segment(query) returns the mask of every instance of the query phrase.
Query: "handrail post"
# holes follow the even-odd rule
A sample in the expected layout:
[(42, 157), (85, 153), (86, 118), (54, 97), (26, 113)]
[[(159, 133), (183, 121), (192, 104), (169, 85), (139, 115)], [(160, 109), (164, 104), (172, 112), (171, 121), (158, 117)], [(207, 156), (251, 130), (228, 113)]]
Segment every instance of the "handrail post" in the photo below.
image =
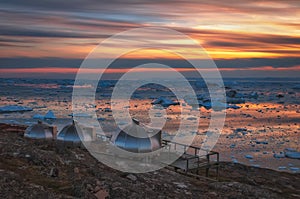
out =
[(185, 172), (187, 173), (189, 168), (189, 159), (187, 159), (187, 166), (186, 164), (187, 167)]

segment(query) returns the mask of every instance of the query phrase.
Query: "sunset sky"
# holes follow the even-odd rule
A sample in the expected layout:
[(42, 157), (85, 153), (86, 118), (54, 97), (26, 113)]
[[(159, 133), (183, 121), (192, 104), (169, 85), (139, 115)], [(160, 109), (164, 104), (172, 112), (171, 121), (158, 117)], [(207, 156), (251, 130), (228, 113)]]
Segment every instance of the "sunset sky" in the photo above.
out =
[[(247, 0), (238, 1), (230, 0), (217, 1), (211, 0), (167, 0), (163, 1), (149, 0), (115, 0), (105, 1), (87, 0), (83, 1), (75, 0), (60, 1), (56, 0), (35, 1), (31, 0), (22, 1), (14, 0), (0, 2), (0, 77), (73, 77), (83, 60), (102, 40), (122, 31), (134, 28), (155, 26), (171, 28), (185, 34), (198, 41), (201, 45), (214, 60), (220, 70), (225, 77), (300, 77), (300, 0), (277, 0), (269, 1)], [(176, 59), (155, 51), (149, 51), (146, 55), (142, 53), (123, 58), (135, 61), (141, 59), (147, 60), (152, 59), (168, 59), (183, 71), (193, 71)], [(126, 72), (126, 64), (109, 69), (109, 73)], [(129, 47), (115, 45), (112, 50), (103, 55), (103, 58), (109, 57), (111, 53), (119, 49)], [(168, 36), (163, 36), (157, 40), (166, 40)], [(174, 45), (182, 42), (174, 40)], [(144, 35), (136, 35), (137, 39)], [(187, 46), (183, 50), (189, 50)]]

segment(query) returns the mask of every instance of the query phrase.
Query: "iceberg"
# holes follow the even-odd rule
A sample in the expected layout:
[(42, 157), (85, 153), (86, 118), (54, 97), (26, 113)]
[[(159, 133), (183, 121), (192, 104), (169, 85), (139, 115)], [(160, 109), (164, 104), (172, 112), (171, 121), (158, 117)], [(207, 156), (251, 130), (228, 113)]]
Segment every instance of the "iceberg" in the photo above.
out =
[(56, 116), (55, 116), (53, 111), (51, 110), (49, 110), (44, 117), (46, 119), (56, 119)]

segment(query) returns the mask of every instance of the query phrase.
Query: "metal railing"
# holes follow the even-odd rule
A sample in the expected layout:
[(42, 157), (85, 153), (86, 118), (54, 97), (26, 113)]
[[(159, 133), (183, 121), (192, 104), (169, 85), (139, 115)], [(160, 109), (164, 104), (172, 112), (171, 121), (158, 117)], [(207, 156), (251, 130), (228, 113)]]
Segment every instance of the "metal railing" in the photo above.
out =
[[(162, 147), (168, 146), (169, 151), (173, 149), (175, 151), (177, 151), (180, 146), (182, 150), (183, 148), (183, 153), (179, 159), (169, 166), (171, 166), (175, 168), (175, 170), (181, 169), (186, 173), (194, 171), (196, 171), (196, 174), (199, 175), (199, 170), (203, 168), (207, 169), (206, 170), (206, 177), (209, 177), (209, 172), (210, 168), (216, 168), (216, 177), (218, 180), (219, 174), (219, 153), (214, 151), (208, 151), (204, 150), (197, 146), (189, 145), (187, 145), (180, 143), (168, 140), (163, 139), (162, 142)], [(206, 155), (199, 155), (199, 151), (204, 151)], [(216, 161), (212, 162), (212, 158), (213, 156), (217, 156), (213, 159)], [(185, 161), (185, 164), (181, 163)]]

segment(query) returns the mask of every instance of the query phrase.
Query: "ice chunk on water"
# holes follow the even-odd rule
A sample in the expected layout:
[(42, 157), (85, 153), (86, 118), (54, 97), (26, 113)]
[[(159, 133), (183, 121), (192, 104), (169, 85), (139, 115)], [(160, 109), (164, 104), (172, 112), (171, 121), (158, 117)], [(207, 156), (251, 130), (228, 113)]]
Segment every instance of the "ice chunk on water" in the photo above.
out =
[(285, 166), (280, 166), (279, 165), (278, 170), (286, 170), (288, 168)]
[(69, 115), (69, 116), (74, 117), (79, 117), (92, 118), (92, 115), (90, 115), (86, 113), (72, 113), (70, 114)]
[(300, 168), (296, 167), (290, 167), (290, 170), (294, 172), (299, 172), (300, 170)]
[(33, 117), (33, 119), (44, 119), (44, 116), (39, 114), (35, 114)]
[(264, 145), (268, 144), (268, 141), (260, 140), (256, 140), (256, 144), (264, 144)]
[(253, 159), (253, 156), (251, 155), (245, 155), (245, 158), (249, 159)]
[(300, 152), (285, 152), (285, 156), (289, 158), (296, 159), (300, 159)]
[(227, 105), (228, 110), (229, 108), (234, 109), (240, 109), (241, 107), (234, 104), (229, 104), (231, 105)]
[(246, 97), (256, 99), (258, 98), (258, 93), (256, 92), (252, 92)]
[(17, 112), (21, 112), (32, 111), (33, 109), (29, 107), (24, 106), (12, 105), (7, 105), (9, 106), (4, 106), (0, 107), (0, 113), (6, 113)]
[(275, 153), (273, 156), (275, 158), (284, 158), (285, 156), (285, 154), (281, 152), (278, 154)]
[(296, 90), (300, 89), (300, 84), (293, 86), (293, 89), (297, 89)]
[(232, 104), (241, 104), (245, 103), (245, 99), (243, 98), (237, 98), (227, 97), (226, 100), (227, 103)]
[(296, 152), (296, 149), (292, 148), (286, 148), (285, 151), (288, 152)]
[(178, 105), (181, 103), (174, 101), (173, 101), (169, 99), (163, 97), (159, 97), (159, 98), (153, 101), (152, 104), (160, 104), (164, 107), (168, 107), (172, 105)]

